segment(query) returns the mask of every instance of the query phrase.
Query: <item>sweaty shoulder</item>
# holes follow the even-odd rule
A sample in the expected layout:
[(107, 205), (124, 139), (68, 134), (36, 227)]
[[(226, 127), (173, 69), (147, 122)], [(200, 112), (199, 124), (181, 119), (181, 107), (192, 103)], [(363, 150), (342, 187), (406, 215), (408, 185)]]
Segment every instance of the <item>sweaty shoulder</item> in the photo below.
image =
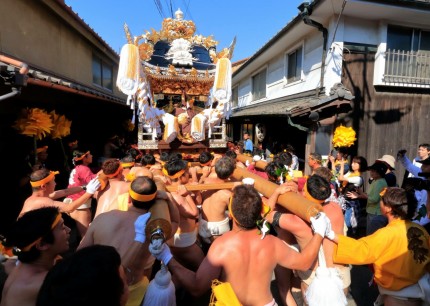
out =
[(343, 228), (344, 218), (343, 213), (341, 208), (337, 203), (333, 202), (329, 202), (329, 203), (323, 206), (323, 210), (331, 221), (332, 225), (338, 229)]
[(20, 214), (21, 215), (29, 211), (40, 208), (50, 206), (60, 206), (57, 202), (47, 197), (29, 197), (25, 202)]

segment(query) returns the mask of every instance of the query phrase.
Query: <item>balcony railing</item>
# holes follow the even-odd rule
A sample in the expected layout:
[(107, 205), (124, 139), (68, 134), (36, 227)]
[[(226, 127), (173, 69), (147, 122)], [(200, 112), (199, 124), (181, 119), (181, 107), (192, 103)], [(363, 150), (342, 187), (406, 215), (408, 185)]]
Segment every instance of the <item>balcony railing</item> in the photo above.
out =
[(430, 85), (430, 51), (420, 51), (416, 52), (412, 51), (388, 50), (386, 53), (386, 61), (385, 66), (384, 81), (388, 83), (396, 83), (420, 85)]

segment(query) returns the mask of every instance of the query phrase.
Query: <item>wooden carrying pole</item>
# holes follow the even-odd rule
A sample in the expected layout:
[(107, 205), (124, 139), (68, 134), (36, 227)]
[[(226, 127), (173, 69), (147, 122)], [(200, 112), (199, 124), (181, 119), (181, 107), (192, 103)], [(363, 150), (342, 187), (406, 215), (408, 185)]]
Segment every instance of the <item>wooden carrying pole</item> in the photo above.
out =
[[(241, 154), (240, 154), (238, 155), (237, 156), (237, 160), (245, 164), (247, 160), (248, 161), (251, 163), (253, 160), (253, 158), (252, 157)], [(267, 162), (265, 161), (259, 160), (261, 161), (257, 161), (255, 165), (256, 168), (263, 170), (266, 168), (267, 164)]]
[[(194, 184), (188, 184), (184, 185), (188, 191), (194, 191), (213, 190), (226, 189), (230, 189), (234, 188), (237, 183), (238, 182), (225, 182), (227, 183), (207, 184), (198, 184), (192, 185)], [(177, 191), (177, 186), (167, 185), (166, 188), (167, 191), (172, 192)]]
[[(288, 192), (284, 194), (279, 196), (277, 203), (290, 211), (306, 221), (310, 221), (310, 217), (315, 216), (318, 212), (322, 211), (322, 207), (319, 205), (308, 200), (302, 196), (296, 193), (292, 192)], [(254, 181), (254, 186), (256, 190), (268, 198), (273, 194), (275, 190), (278, 186), (274, 183), (270, 182), (255, 174), (248, 171), (248, 170), (240, 168), (236, 168), (232, 176), (237, 180), (241, 181), (245, 178), (253, 178), (255, 182)]]
[[(157, 233), (161, 230), (162, 235), (164, 235), (164, 238), (169, 239), (172, 235), (172, 230), (169, 210), (168, 205), (166, 201), (158, 198), (149, 210), (151, 212), (151, 216), (146, 226), (145, 233), (146, 231), (146, 237), (150, 237)], [(158, 179), (154, 179), (157, 186), (157, 190), (166, 190), (163, 182)]]

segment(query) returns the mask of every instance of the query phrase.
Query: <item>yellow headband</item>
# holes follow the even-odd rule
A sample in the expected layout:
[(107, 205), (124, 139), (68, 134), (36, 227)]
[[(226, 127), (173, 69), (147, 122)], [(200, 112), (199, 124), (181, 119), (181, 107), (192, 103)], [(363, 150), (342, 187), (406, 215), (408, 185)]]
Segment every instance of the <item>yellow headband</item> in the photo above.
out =
[(39, 187), (49, 182), (55, 178), (55, 174), (56, 175), (60, 173), (57, 171), (50, 171), (49, 175), (42, 179), (37, 181), (30, 181), (31, 186), (34, 187)]
[(303, 188), (305, 198), (312, 202), (319, 204), (321, 204), (325, 201), (323, 200), (319, 200), (312, 197), (309, 193), (307, 188), (307, 184), (306, 182)]
[(130, 168), (134, 166), (135, 164), (135, 162), (129, 162), (127, 163), (121, 163), (122, 168)]
[(75, 157), (74, 160), (75, 161), (79, 161), (85, 158), (90, 152), (91, 151), (88, 151), (79, 157)]
[[(40, 237), (37, 239), (32, 243), (28, 245), (21, 249), (21, 251), (26, 252), (30, 250), (31, 248), (42, 240), (42, 237)], [(51, 232), (59, 222), (60, 221), (62, 217), (61, 213), (59, 213), (56, 217), (52, 225), (51, 226)]]
[(135, 179), (136, 179), (136, 177), (135, 173), (127, 173), (125, 177), (126, 181), (131, 182)]
[(183, 169), (172, 175), (169, 175), (166, 169), (164, 167), (162, 170), (163, 174), (167, 176), (172, 179), (175, 179), (180, 177), (185, 173), (186, 169)]
[(118, 175), (121, 170), (123, 169), (121, 165), (120, 165), (116, 171), (115, 173), (111, 174), (105, 174), (105, 176), (109, 178), (113, 178)]
[(129, 190), (129, 194), (131, 198), (137, 201), (142, 202), (147, 202), (153, 200), (156, 196), (156, 192), (152, 194), (146, 195), (139, 194), (135, 192), (130, 188)]

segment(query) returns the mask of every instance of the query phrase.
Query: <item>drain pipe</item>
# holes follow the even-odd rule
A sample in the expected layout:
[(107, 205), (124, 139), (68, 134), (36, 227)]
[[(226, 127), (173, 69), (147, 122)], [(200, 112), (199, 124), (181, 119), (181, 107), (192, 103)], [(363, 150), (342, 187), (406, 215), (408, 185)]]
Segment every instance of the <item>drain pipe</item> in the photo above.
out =
[(13, 87), (11, 89), (12, 91), (10, 93), (2, 95), (1, 97), (0, 95), (0, 101), (2, 101), (9, 98), (13, 97), (21, 93), (20, 89)]
[(312, 13), (312, 9), (309, 3), (310, 2), (304, 2), (297, 8), (301, 11), (300, 15), (305, 24), (316, 28), (323, 34), (323, 49), (321, 66), (320, 87), (323, 88), (324, 86), (324, 76), (325, 64), (327, 53), (327, 49), (328, 31), (323, 25), (309, 18), (309, 17)]

